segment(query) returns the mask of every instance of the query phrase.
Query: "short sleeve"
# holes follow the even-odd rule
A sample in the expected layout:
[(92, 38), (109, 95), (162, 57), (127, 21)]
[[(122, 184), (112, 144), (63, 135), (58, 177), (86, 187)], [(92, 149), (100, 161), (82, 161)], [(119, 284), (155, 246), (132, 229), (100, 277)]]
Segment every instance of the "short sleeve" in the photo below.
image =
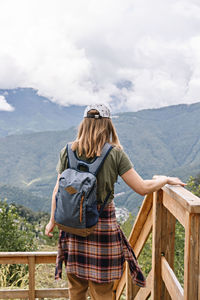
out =
[(58, 173), (59, 174), (61, 174), (66, 168), (67, 170), (67, 165), (68, 159), (67, 161), (67, 156), (66, 145), (65, 147), (61, 149), (58, 162), (56, 168), (56, 169)]
[(133, 165), (129, 158), (127, 154), (122, 150), (123, 151), (120, 151), (121, 156), (119, 161), (118, 170), (118, 174), (121, 176), (126, 172), (132, 168), (133, 168)]

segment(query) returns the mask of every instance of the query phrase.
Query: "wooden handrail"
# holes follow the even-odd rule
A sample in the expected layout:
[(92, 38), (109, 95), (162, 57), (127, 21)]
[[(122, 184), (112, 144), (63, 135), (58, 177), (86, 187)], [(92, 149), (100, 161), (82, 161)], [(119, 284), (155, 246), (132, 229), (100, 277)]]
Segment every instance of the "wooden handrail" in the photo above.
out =
[(164, 193), (169, 195), (175, 202), (180, 204), (183, 208), (191, 213), (200, 213), (200, 198), (195, 195), (186, 189), (180, 186), (176, 186), (166, 185), (161, 189), (165, 192)]
[[(152, 231), (152, 269), (147, 277), (147, 284), (146, 288), (140, 288), (134, 285), (130, 277), (129, 271), (127, 269), (127, 265), (125, 265), (123, 275), (121, 279), (115, 282), (114, 289), (114, 300), (119, 300), (126, 284), (126, 299), (145, 300), (151, 295), (151, 300), (180, 300), (200, 300), (200, 283), (199, 279), (200, 269), (200, 198), (194, 195), (183, 187), (166, 185), (160, 190), (146, 196), (143, 202), (132, 229), (129, 240), (137, 258), (138, 258), (146, 242), (151, 231)], [(177, 219), (185, 228), (184, 276), (184, 290), (181, 286), (173, 271), (174, 267), (174, 255), (175, 225)]]
[(2, 288), (0, 291), (0, 299), (27, 299), (32, 300), (36, 298), (59, 298), (63, 297), (65, 298), (69, 297), (68, 288), (63, 288), (41, 289), (35, 289), (35, 264), (47, 264), (56, 262), (56, 258), (57, 252), (0, 252), (0, 264), (29, 264), (29, 290), (23, 289), (3, 290)]

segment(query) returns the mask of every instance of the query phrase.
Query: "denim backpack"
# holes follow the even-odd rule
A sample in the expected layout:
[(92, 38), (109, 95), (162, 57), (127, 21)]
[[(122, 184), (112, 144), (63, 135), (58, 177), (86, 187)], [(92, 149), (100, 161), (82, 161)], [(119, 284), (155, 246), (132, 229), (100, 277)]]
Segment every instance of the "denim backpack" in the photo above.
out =
[(76, 155), (76, 152), (71, 150), (71, 144), (67, 144), (68, 168), (62, 172), (59, 181), (58, 191), (56, 195), (56, 199), (55, 222), (58, 228), (66, 232), (75, 234), (81, 236), (88, 236), (93, 230), (110, 196), (111, 192), (108, 193), (99, 211), (97, 208), (97, 174), (104, 162), (112, 147), (110, 144), (106, 143), (102, 150), (101, 156), (95, 158), (93, 162), (89, 163), (79, 159)]

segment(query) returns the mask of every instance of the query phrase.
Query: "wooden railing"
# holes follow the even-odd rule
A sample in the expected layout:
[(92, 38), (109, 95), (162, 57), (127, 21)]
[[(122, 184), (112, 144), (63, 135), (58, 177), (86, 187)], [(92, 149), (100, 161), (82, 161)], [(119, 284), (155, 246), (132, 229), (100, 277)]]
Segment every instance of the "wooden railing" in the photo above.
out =
[(40, 289), (35, 289), (35, 264), (45, 264), (54, 263), (55, 265), (56, 259), (56, 252), (0, 252), (0, 264), (28, 264), (29, 268), (29, 289), (27, 290), (24, 289), (0, 290), (0, 299), (27, 299), (32, 300), (36, 298), (40, 298), (42, 299), (47, 297), (52, 299), (57, 298), (68, 298), (68, 288)]
[[(171, 186), (167, 185), (159, 191), (146, 196), (138, 214), (129, 238), (129, 241), (134, 251), (137, 258), (138, 258), (151, 232), (152, 232), (152, 268), (147, 277), (147, 284), (145, 288), (140, 288), (132, 283), (127, 266), (124, 271), (122, 278), (115, 283), (113, 300), (119, 300), (126, 284), (126, 299), (145, 300), (151, 295), (151, 300), (200, 300), (200, 199), (184, 188), (179, 186)], [(175, 234), (175, 225), (177, 219), (185, 228), (184, 266), (184, 290), (174, 274), (174, 256)]]
[[(145, 288), (140, 288), (132, 283), (127, 265), (125, 266), (122, 278), (114, 283), (113, 300), (119, 300), (126, 285), (126, 300), (146, 300), (151, 294), (151, 300), (200, 300), (200, 203), (200, 199), (185, 189), (179, 186), (165, 186), (159, 191), (146, 196), (143, 202), (133, 227), (129, 240), (137, 258), (138, 258), (151, 232), (152, 232), (152, 268), (147, 277), (147, 284)], [(35, 265), (40, 264), (55, 263), (56, 253), (40, 252), (23, 253), (15, 252), (0, 252), (0, 264), (29, 264), (29, 290), (0, 290), (0, 299), (28, 299), (32, 300), (36, 298), (51, 298), (68, 297), (68, 288), (45, 289), (35, 290)], [(184, 290), (173, 272), (174, 265), (175, 225), (177, 219), (184, 227), (185, 231), (184, 266)]]

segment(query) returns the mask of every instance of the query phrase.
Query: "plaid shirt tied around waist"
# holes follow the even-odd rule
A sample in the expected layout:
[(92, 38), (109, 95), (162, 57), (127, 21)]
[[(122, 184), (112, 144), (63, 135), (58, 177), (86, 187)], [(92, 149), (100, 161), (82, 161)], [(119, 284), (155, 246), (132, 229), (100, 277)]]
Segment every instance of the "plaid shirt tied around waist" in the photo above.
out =
[(65, 263), (66, 273), (72, 273), (81, 278), (101, 283), (110, 282), (121, 278), (123, 271), (124, 262), (127, 261), (129, 265), (131, 275), (134, 283), (142, 287), (146, 287), (146, 282), (143, 274), (140, 268), (134, 253), (130, 245), (116, 221), (115, 208), (113, 201), (107, 205), (101, 215), (93, 233), (86, 237), (82, 237), (67, 233), (63, 231), (60, 231), (58, 246), (58, 250), (56, 262), (55, 279), (58, 279), (62, 277), (62, 264)]

